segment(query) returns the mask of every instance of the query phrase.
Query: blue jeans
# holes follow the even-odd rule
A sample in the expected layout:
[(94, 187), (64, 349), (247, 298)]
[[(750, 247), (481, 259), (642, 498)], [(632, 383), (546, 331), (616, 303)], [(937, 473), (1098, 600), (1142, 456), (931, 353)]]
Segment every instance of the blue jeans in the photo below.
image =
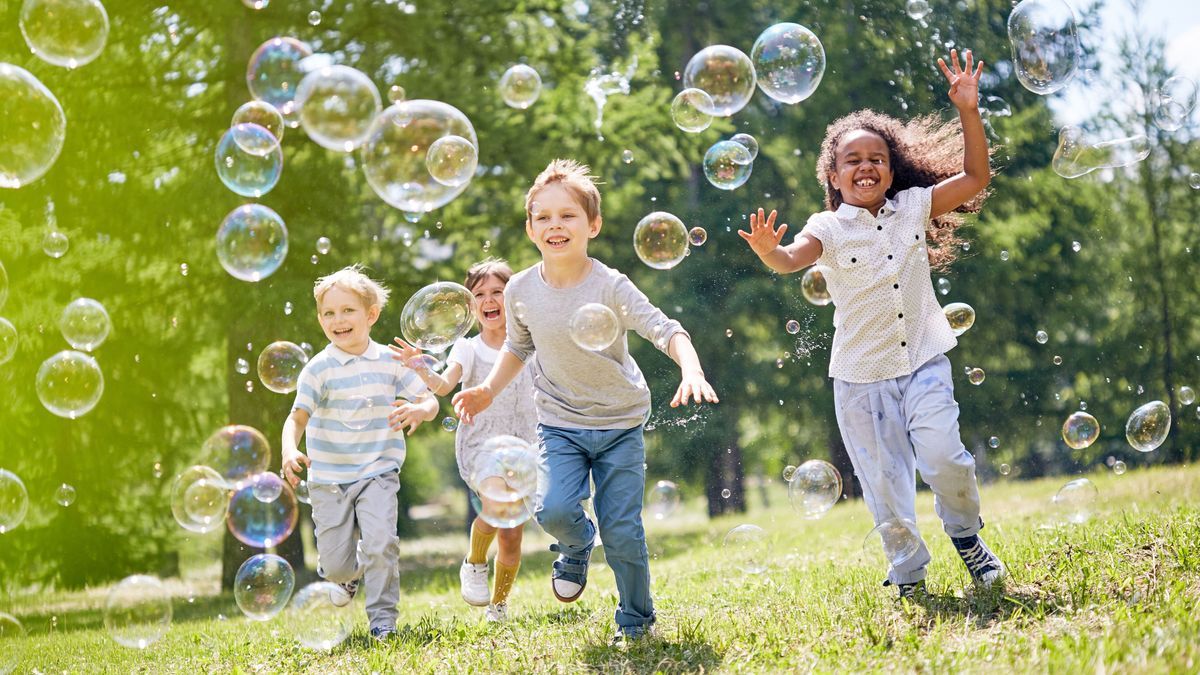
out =
[(595, 526), (585, 515), (581, 502), (589, 497), (589, 472), (596, 485), (594, 505), (607, 561), (615, 576), (620, 601), (614, 619), (621, 628), (654, 624), (655, 616), (650, 591), (649, 559), (641, 515), (645, 480), (645, 453), (642, 426), (626, 429), (573, 429), (538, 425), (538, 437), (549, 468), (550, 486), (536, 518), (544, 530), (557, 539), (562, 552), (570, 557), (586, 558), (595, 536)]

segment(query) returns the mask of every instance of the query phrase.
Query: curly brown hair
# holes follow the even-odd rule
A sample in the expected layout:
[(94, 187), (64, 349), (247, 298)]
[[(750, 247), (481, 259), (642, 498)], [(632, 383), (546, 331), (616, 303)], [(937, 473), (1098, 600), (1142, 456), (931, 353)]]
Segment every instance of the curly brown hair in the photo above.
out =
[[(816, 165), (817, 176), (825, 191), (825, 209), (836, 210), (843, 202), (840, 191), (834, 188), (828, 176), (835, 171), (837, 149), (844, 135), (857, 130), (865, 130), (880, 136), (888, 146), (893, 181), (886, 195), (890, 199), (897, 193), (908, 188), (933, 186), (963, 170), (963, 146), (960, 126), (955, 122), (944, 121), (933, 115), (919, 117), (907, 122), (864, 108), (837, 119), (828, 126)], [(954, 261), (963, 241), (956, 232), (963, 222), (962, 213), (978, 213), (988, 193), (986, 189), (953, 211), (932, 219), (925, 228), (931, 268), (945, 271)]]

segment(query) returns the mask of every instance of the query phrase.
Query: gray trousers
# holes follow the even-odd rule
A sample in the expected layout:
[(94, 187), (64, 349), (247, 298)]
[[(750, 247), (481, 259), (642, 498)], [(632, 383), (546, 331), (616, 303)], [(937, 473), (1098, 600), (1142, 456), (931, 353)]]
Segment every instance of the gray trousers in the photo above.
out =
[(397, 495), (399, 487), (398, 471), (389, 472), (348, 484), (310, 484), (310, 493), (318, 558), (318, 573), (327, 580), (337, 583), (345, 583), (361, 578), (370, 628), (395, 627), (398, 615), (397, 606), (399, 599), (399, 539), (396, 535), (398, 511)]

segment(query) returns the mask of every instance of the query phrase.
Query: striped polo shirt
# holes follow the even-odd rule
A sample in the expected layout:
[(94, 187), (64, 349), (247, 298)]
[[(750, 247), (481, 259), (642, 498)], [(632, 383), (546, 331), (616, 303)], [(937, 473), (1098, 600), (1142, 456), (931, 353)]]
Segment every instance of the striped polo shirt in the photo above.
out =
[(307, 454), (311, 461), (308, 481), (319, 484), (345, 484), (400, 469), (406, 457), (406, 446), (403, 433), (390, 431), (387, 420), (393, 401), (399, 398), (414, 401), (429, 394), (426, 386), (416, 373), (391, 357), (390, 350), (372, 340), (362, 355), (352, 355), (330, 344), (306, 364), (300, 375), (293, 409), (306, 411), (310, 416), (305, 430)]

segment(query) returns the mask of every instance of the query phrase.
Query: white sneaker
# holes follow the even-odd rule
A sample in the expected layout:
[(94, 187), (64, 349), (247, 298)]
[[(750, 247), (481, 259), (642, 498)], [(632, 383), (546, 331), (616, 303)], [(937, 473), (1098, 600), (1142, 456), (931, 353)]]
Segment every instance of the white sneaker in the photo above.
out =
[(460, 580), (461, 594), (465, 602), (473, 606), (488, 606), (490, 598), (490, 593), (488, 577), (488, 563), (476, 564), (468, 563), (465, 558), (460, 568)]
[(334, 584), (334, 588), (331, 588), (329, 592), (330, 602), (336, 607), (343, 607), (351, 603), (359, 587), (360, 580), (353, 580), (353, 581), (341, 584)]
[(485, 614), (486, 621), (490, 623), (502, 623), (508, 621), (507, 608), (507, 602), (502, 602), (497, 604), (488, 604)]

